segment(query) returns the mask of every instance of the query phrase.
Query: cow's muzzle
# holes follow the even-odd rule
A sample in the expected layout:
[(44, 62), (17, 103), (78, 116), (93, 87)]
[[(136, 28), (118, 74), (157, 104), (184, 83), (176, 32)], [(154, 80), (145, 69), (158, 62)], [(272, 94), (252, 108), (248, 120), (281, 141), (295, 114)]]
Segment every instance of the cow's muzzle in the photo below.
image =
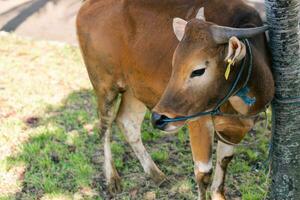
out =
[(168, 122), (163, 121), (166, 119), (170, 119), (167, 116), (158, 114), (159, 113), (153, 112), (151, 118), (151, 120), (153, 127), (161, 130), (165, 130), (166, 126), (167, 126)]
[(183, 125), (184, 127), (185, 121), (173, 122), (169, 122), (170, 118), (167, 116), (162, 114), (156, 113), (158, 112), (153, 112), (151, 118), (152, 123), (153, 127), (163, 131), (165, 132), (172, 133), (178, 131)]

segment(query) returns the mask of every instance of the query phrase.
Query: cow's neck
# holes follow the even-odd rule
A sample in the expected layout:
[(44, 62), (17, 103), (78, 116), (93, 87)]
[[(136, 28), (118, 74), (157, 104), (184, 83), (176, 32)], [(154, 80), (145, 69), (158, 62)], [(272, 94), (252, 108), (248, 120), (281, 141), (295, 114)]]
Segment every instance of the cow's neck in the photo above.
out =
[[(259, 51), (252, 45), (251, 46), (253, 57), (253, 66), (249, 81), (246, 86), (250, 90), (246, 98), (251, 98), (256, 100), (253, 106), (246, 103), (244, 99), (237, 95), (229, 99), (233, 107), (239, 112), (243, 114), (255, 114), (262, 111), (270, 102), (272, 99), (274, 91), (269, 88), (273, 88), (274, 83), (270, 69), (267, 62), (263, 59), (263, 55), (261, 55)], [(240, 81), (240, 88), (244, 84), (243, 80)], [(249, 66), (247, 66), (246, 71), (247, 71)], [(247, 75), (245, 75), (244, 78), (245, 80)]]
[(269, 63), (264, 59), (264, 55), (261, 55), (261, 54), (260, 50), (259, 50), (254, 47), (253, 50), (253, 57), (256, 59), (253, 59), (253, 71), (248, 84), (253, 94), (256, 98), (257, 102), (253, 108), (252, 107), (253, 112), (258, 111), (262, 109), (268, 104), (269, 104), (273, 97), (274, 93), (274, 82), (272, 74), (270, 68)]

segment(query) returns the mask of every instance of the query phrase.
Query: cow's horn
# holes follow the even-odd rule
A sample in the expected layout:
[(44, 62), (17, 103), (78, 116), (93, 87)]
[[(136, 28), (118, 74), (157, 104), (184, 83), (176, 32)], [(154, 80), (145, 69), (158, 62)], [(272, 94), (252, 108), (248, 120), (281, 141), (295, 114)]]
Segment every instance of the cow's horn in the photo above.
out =
[(201, 20), (206, 21), (204, 13), (204, 7), (201, 7), (198, 11), (197, 16), (196, 14), (196, 18)]
[(261, 33), (265, 32), (268, 28), (268, 26), (266, 25), (260, 27), (250, 28), (235, 28), (223, 26), (213, 25), (210, 28), (214, 39), (216, 43), (221, 44), (227, 43), (232, 36), (235, 36), (241, 39), (245, 38), (249, 38)]

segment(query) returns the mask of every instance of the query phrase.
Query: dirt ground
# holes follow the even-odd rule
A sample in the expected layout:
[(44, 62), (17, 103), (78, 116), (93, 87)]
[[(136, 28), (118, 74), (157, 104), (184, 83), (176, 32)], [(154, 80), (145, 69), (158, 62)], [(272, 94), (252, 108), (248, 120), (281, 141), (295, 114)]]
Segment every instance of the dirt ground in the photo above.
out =
[[(8, 0), (0, 0), (0, 31), (14, 32), (19, 35), (45, 40), (51, 40), (65, 42), (71, 44), (77, 44), (75, 29), (75, 22), (76, 14), (81, 4), (82, 0)], [(264, 5), (262, 0), (248, 0), (248, 3), (256, 7), (264, 19)]]
[(81, 4), (81, 0), (9, 0), (0, 0), (0, 31), (14, 32), (19, 35), (25, 36), (38, 39), (47, 40), (52, 40), (65, 42), (71, 44), (76, 44), (75, 24), (75, 20), (76, 14)]

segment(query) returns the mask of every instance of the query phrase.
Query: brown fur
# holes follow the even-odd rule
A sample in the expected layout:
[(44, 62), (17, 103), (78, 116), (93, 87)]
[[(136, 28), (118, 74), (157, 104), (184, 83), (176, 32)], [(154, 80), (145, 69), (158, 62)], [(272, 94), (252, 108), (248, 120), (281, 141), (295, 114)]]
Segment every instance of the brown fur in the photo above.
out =
[[(217, 45), (212, 42), (209, 34), (206, 30), (207, 24), (195, 19), (190, 22), (187, 29), (187, 38), (177, 49), (174, 59), (176, 64), (171, 78), (173, 52), (179, 43), (172, 30), (172, 21), (175, 16), (188, 20), (194, 18), (199, 8), (204, 6), (206, 20), (213, 23), (234, 27), (248, 27), (261, 26), (262, 22), (255, 10), (238, 0), (208, 0), (86, 0), (78, 13), (77, 22), (77, 30), (79, 42), (90, 79), (98, 98), (99, 112), (101, 124), (101, 128), (107, 129), (111, 124), (111, 110), (118, 94), (126, 92), (131, 94), (135, 99), (143, 103), (151, 110), (162, 99), (156, 108), (158, 112), (165, 113), (171, 117), (195, 113), (211, 107), (217, 99), (225, 95), (226, 90), (232, 80), (226, 81), (220, 78), (224, 74), (223, 61), (226, 51), (226, 45)], [(179, 65), (184, 62), (184, 55), (195, 55), (190, 51), (201, 46), (207, 49), (202, 51), (203, 55), (216, 56), (219, 68), (215, 85), (208, 88), (208, 96), (202, 96), (190, 90), (186, 91), (182, 90), (180, 81), (190, 72)], [(270, 69), (270, 62), (265, 37), (261, 35), (250, 40), (254, 56), (254, 69), (250, 79), (249, 86), (253, 96), (257, 98), (257, 103), (250, 109), (249, 113), (255, 113), (273, 98), (274, 85)], [(195, 160), (206, 162), (211, 156), (211, 145), (208, 141), (204, 145), (201, 137), (210, 138), (207, 134), (209, 128), (205, 125), (211, 122), (211, 118), (201, 118), (197, 123), (189, 122), (192, 149)], [(232, 136), (234, 142), (239, 142), (250, 128), (241, 118), (237, 124), (234, 120), (220, 118), (216, 117), (216, 129), (222, 130), (229, 140)], [(119, 181), (117, 172), (112, 170), (115, 177), (113, 184)], [(223, 107), (223, 111), (232, 111), (233, 107), (229, 104), (228, 108)], [(161, 173), (155, 166), (153, 176)], [(228, 130), (224, 125), (224, 120), (231, 126)], [(200, 189), (204, 190), (203, 186), (204, 182), (198, 182)], [(203, 99), (207, 102), (198, 103), (198, 99)], [(167, 93), (163, 94), (168, 85)], [(233, 131), (232, 126), (237, 126)]]

